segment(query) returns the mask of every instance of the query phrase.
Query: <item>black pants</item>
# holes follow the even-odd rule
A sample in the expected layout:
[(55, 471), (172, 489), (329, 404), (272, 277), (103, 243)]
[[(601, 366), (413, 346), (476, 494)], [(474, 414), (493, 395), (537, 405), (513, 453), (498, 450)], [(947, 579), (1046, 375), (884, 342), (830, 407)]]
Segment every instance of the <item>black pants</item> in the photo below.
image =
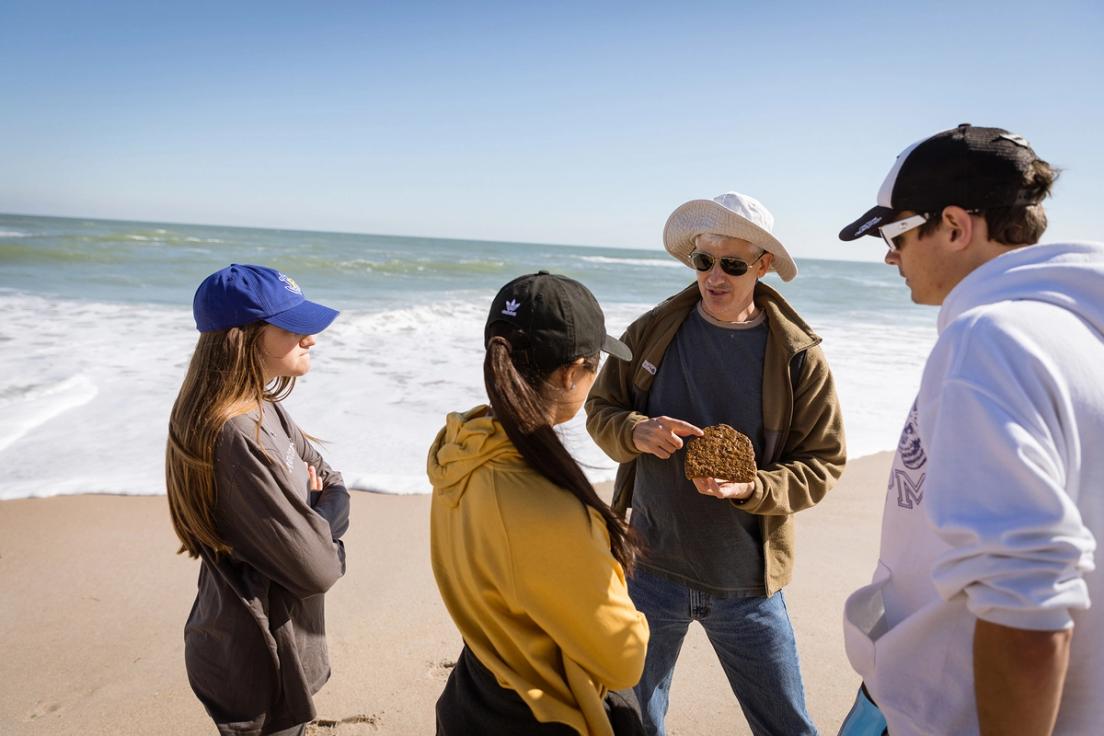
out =
[[(437, 736), (460, 736), (490, 734), (506, 734), (521, 736), (577, 736), (574, 729), (562, 723), (542, 723), (537, 721), (528, 705), (514, 690), (501, 687), (492, 673), (465, 646), (436, 706)], [(606, 710), (615, 734), (629, 736), (644, 735), (639, 706), (631, 690), (610, 692), (605, 701)]]
[[(260, 730), (251, 733), (261, 734), (261, 736), (303, 736), (307, 724), (299, 724), (299, 725), (277, 731), (264, 730)], [(231, 726), (216, 724), (221, 736), (240, 736), (246, 732), (236, 729)]]

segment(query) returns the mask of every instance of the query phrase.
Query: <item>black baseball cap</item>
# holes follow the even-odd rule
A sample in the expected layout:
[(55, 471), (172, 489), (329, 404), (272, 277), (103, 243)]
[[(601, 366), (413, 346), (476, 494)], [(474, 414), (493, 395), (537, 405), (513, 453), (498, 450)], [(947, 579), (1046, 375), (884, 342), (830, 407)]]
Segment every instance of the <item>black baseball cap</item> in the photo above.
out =
[(631, 360), (633, 354), (624, 343), (606, 334), (604, 315), (595, 297), (582, 283), (566, 277), (541, 271), (515, 278), (500, 289), (492, 302), (485, 329), (485, 345), (491, 340), (493, 324), (504, 322), (524, 331), (527, 342), (517, 347), (528, 350), (534, 363), (542, 368), (553, 369), (583, 356), (593, 355), (601, 351), (623, 360)]
[(965, 123), (912, 144), (900, 153), (879, 190), (877, 205), (840, 231), (839, 238), (847, 242), (865, 235), (877, 236), (879, 227), (893, 221), (904, 210), (925, 213), (937, 212), (954, 204), (969, 210), (1036, 204), (1040, 195), (1032, 195), (1024, 189), (1031, 167), (1039, 159), (1028, 142), (1022, 137), (1000, 128), (975, 126)]

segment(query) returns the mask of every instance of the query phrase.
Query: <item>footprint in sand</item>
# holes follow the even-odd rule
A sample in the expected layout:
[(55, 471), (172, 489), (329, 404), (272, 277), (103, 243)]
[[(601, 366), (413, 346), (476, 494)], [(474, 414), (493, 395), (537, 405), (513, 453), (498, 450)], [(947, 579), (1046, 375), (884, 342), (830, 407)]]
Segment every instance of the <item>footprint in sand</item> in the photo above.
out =
[(427, 667), (427, 676), (433, 679), (446, 680), (455, 666), (455, 660), (447, 659), (432, 661), (426, 663)]
[(39, 700), (34, 707), (25, 717), (25, 721), (33, 721), (53, 714), (62, 708), (62, 703), (46, 703)]

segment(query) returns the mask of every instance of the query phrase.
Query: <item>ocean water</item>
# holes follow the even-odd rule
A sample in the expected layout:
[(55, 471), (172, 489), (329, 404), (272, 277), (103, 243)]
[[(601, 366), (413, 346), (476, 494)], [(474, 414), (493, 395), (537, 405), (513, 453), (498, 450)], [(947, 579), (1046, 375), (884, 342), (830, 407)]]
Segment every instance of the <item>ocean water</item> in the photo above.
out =
[[(269, 264), (296, 278), (307, 297), (343, 310), (313, 350), (313, 371), (299, 382), (286, 404), (302, 428), (325, 441), (322, 452), (352, 487), (394, 493), (428, 493), (424, 471), (427, 448), (447, 414), (485, 401), (482, 385), (482, 327), (492, 295), (510, 277), (543, 269), (577, 278), (593, 290), (606, 312), (609, 331), (618, 335), (634, 317), (692, 281), (692, 273), (656, 246), (651, 249), (620, 249), (0, 215), (0, 464), (0, 499), (89, 492), (164, 494), (163, 458), (167, 419), (197, 337), (190, 309), (195, 286), (209, 273), (232, 262)], [(800, 276), (788, 284), (768, 276), (820, 335), (837, 381), (852, 458), (893, 448), (920, 378), (923, 361), (935, 337), (935, 310), (913, 306), (896, 271), (882, 264), (799, 259)], [(565, 441), (595, 480), (613, 478), (614, 466), (590, 441), (579, 417), (563, 429)]]

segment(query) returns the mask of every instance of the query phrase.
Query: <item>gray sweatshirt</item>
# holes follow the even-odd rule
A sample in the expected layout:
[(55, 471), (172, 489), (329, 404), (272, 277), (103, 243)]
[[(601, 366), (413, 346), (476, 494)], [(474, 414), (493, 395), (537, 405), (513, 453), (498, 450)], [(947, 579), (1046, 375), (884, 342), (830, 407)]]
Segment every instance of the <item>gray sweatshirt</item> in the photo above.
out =
[[(265, 403), (259, 428), (257, 412), (235, 417), (223, 427), (215, 447), (216, 529), (233, 551), (219, 556), (206, 549), (202, 555), (197, 596), (185, 628), (185, 658), (190, 684), (222, 733), (260, 735), (308, 722), (316, 715), (312, 697), (330, 677), (330, 667), (325, 638), (324, 594), (345, 571), (345, 552), (340, 538), (348, 527), (349, 497), (340, 474), (330, 468), (279, 404)], [(308, 492), (307, 464), (315, 466), (324, 487), (322, 492)]]

